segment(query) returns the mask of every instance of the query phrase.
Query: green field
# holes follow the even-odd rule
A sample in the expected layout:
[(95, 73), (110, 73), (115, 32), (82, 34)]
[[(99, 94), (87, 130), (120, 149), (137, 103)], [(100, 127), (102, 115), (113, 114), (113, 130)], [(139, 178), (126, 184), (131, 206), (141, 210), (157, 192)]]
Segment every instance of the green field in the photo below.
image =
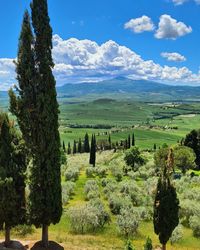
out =
[(173, 144), (182, 139), (189, 132), (193, 129), (198, 129), (200, 126), (200, 116), (199, 112), (200, 108), (200, 103), (172, 103), (142, 103), (127, 101), (118, 101), (110, 99), (99, 99), (94, 101), (84, 102), (81, 100), (67, 103), (64, 101), (60, 102), (60, 108), (61, 112), (60, 117), (60, 126), (61, 137), (66, 143), (83, 138), (86, 132), (90, 134), (95, 133), (97, 137), (97, 140), (107, 139), (109, 137), (104, 135), (105, 133), (110, 134), (113, 142), (123, 140), (134, 131), (136, 138), (137, 145), (143, 149), (152, 148), (155, 142), (159, 147), (164, 143)]

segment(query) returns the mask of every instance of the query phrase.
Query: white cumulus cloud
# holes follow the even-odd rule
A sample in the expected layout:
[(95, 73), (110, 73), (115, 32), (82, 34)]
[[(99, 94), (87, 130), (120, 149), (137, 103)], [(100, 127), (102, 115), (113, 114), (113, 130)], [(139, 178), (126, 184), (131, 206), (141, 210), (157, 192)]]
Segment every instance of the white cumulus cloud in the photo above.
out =
[(187, 60), (186, 59), (185, 56), (182, 55), (176, 52), (168, 53), (170, 52), (162, 52), (161, 55), (162, 57), (167, 59), (169, 61), (179, 62), (183, 62)]
[[(145, 60), (139, 55), (132, 50), (111, 40), (100, 45), (93, 41), (89, 40), (81, 40), (74, 38), (65, 40), (57, 35), (53, 35), (53, 57), (55, 64), (54, 73), (58, 86), (63, 84), (89, 81), (90, 82), (99, 81), (116, 77), (123, 76), (135, 79), (142, 79), (153, 80), (170, 83), (200, 84), (200, 72), (196, 75), (186, 67), (180, 67), (182, 68), (165, 66), (163, 67), (152, 60)], [(0, 90), (7, 89), (16, 82), (15, 77), (15, 67), (12, 59), (0, 59)]]
[(5, 58), (0, 58), (0, 90), (6, 90), (10, 87), (13, 86), (16, 81), (15, 78), (15, 67), (13, 61), (13, 59)]
[[(172, 2), (176, 5), (181, 5), (185, 3), (191, 1), (189, 0), (172, 0)], [(195, 0), (193, 1), (197, 3), (195, 4), (200, 4), (200, 0)], [(192, 1), (194, 0), (190, 0)]]
[(179, 22), (175, 19), (170, 16), (165, 14), (160, 17), (160, 21), (158, 27), (157, 31), (156, 29), (155, 37), (158, 39), (173, 39), (173, 40), (177, 39), (177, 38), (188, 34), (192, 32), (192, 28), (189, 26), (188, 26), (182, 22)]
[(155, 27), (150, 17), (143, 15), (143, 16), (138, 18), (129, 20), (126, 24), (125, 22), (124, 28), (127, 29), (129, 29), (135, 33), (141, 33), (145, 31), (152, 31), (156, 28)]

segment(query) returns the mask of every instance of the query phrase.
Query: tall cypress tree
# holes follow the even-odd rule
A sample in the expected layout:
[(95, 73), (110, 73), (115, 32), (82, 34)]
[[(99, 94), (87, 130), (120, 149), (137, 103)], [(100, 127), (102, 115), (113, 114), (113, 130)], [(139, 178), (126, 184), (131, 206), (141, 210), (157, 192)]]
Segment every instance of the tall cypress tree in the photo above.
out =
[(9, 248), (10, 240), (10, 232), (11, 228), (17, 225), (25, 223), (26, 208), (25, 207), (25, 181), (26, 161), (24, 144), (22, 143), (20, 138), (15, 131), (11, 126), (6, 114), (0, 114), (0, 195), (0, 227), (5, 230), (5, 246)]
[(133, 132), (132, 137), (132, 146), (135, 146), (135, 136)]
[(159, 237), (160, 242), (163, 246), (163, 250), (166, 250), (166, 245), (168, 241), (171, 236), (173, 231), (177, 226), (179, 222), (179, 200), (178, 200), (175, 187), (171, 184), (170, 180), (170, 176), (172, 167), (172, 151), (170, 151), (168, 157), (168, 161), (163, 171), (162, 175), (159, 179), (157, 186), (157, 188), (154, 205), (154, 216), (153, 220), (154, 224), (154, 230), (155, 232)]
[(89, 153), (90, 151), (89, 138), (88, 133), (85, 134), (84, 143), (84, 151), (85, 153)]
[(95, 167), (96, 161), (96, 139), (95, 135), (92, 135), (91, 143), (90, 158), (89, 163)]
[(63, 150), (65, 154), (66, 152), (66, 148), (64, 140), (63, 142)]
[(131, 139), (130, 135), (128, 137), (127, 146), (128, 150), (131, 146)]
[(76, 154), (77, 152), (76, 145), (76, 141), (74, 140), (73, 150), (73, 154)]
[[(33, 0), (31, 5), (32, 15), (32, 20), (35, 36), (35, 41), (33, 47), (33, 40), (29, 22), (27, 17), (26, 23), (27, 29), (23, 32), (24, 25), (23, 25), (20, 39), (17, 66), (17, 75), (19, 83), (19, 97), (15, 98), (13, 92), (11, 95), (11, 103), (12, 109), (17, 116), (19, 124), (25, 139), (30, 149), (33, 159), (33, 165), (31, 169), (30, 182), (30, 201), (29, 206), (31, 223), (38, 227), (42, 227), (42, 246), (48, 247), (48, 227), (51, 223), (55, 224), (59, 222), (62, 214), (61, 179), (60, 167), (61, 163), (60, 158), (60, 140), (58, 128), (58, 117), (59, 111), (56, 96), (55, 80), (52, 71), (54, 64), (52, 58), (52, 30), (49, 23), (50, 22), (48, 14), (47, 0)], [(28, 36), (28, 40), (24, 39)]]
[(109, 142), (109, 149), (113, 148), (112, 147), (111, 137), (109, 133), (108, 144)]
[(71, 146), (69, 141), (68, 146), (67, 152), (69, 156), (71, 153)]
[(78, 153), (82, 153), (82, 143), (80, 138), (79, 137), (78, 148)]

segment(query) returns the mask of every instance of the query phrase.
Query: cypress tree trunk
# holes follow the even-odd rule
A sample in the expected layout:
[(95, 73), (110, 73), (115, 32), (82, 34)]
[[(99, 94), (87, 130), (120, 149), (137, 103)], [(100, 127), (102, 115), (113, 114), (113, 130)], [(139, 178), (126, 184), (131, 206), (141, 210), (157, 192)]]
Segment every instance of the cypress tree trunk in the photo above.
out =
[(166, 250), (166, 244), (163, 244), (162, 246), (162, 250)]
[(9, 247), (11, 241), (10, 240), (10, 229), (11, 228), (7, 227), (5, 229), (5, 247)]
[(43, 247), (47, 248), (49, 246), (48, 231), (48, 225), (43, 225), (42, 228), (42, 243)]

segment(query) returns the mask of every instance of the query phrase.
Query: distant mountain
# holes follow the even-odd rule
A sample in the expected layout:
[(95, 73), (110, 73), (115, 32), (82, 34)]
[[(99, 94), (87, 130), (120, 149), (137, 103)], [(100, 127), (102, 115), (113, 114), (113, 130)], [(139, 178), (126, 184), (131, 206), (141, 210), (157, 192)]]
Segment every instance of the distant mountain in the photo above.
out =
[[(158, 102), (169, 101), (200, 101), (200, 87), (186, 86), (180, 86), (168, 85), (155, 82), (151, 81), (141, 80), (132, 80), (127, 78), (121, 77), (117, 78), (94, 83), (88, 82), (74, 84), (70, 83), (57, 88), (58, 98), (60, 102), (62, 99), (81, 98), (87, 99), (88, 98), (97, 99), (101, 98), (106, 99), (106, 98), (117, 99), (130, 99), (138, 101)], [(6, 100), (8, 95), (6, 91), (0, 91), (0, 105), (1, 107), (1, 102)]]
[(67, 84), (61, 87), (57, 87), (58, 96), (61, 98), (66, 97), (72, 97), (95, 96), (100, 96), (104, 95), (104, 97), (124, 97), (122, 98), (134, 97), (138, 100), (155, 101), (163, 101), (170, 100), (168, 101), (177, 100), (193, 100), (200, 99), (200, 87), (184, 86), (175, 86), (163, 84), (151, 81), (141, 80), (133, 80), (123, 77), (119, 77), (114, 79), (93, 83), (89, 83)]

